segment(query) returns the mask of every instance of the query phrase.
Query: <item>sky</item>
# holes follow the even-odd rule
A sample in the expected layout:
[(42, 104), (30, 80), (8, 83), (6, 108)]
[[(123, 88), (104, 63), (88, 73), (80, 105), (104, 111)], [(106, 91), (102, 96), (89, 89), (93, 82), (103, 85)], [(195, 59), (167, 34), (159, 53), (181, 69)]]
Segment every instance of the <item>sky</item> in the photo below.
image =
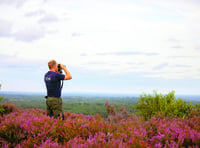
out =
[(200, 94), (200, 0), (93, 0), (0, 0), (0, 84), (2, 84), (1, 91), (40, 92), (45, 92), (44, 75), (48, 70), (47, 62), (54, 58), (59, 63), (64, 64), (70, 72), (73, 78), (69, 81), (65, 81), (64, 85), (63, 92), (103, 93), (114, 93), (133, 94), (150, 93), (154, 90), (164, 93), (175, 90), (177, 94)]

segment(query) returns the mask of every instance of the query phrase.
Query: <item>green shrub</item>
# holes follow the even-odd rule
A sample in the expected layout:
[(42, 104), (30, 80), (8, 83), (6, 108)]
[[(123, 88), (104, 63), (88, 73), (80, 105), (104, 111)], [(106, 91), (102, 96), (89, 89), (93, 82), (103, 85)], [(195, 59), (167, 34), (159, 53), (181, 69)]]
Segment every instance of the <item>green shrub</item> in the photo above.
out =
[(20, 110), (13, 104), (11, 104), (8, 102), (2, 105), (0, 105), (0, 116), (4, 116), (2, 115), (6, 114)]
[[(3, 97), (0, 96), (0, 103), (2, 101)], [(1, 83), (0, 85), (0, 90), (1, 88)]]
[(2, 101), (3, 97), (0, 97), (0, 103)]
[(172, 91), (165, 95), (159, 94), (155, 91), (154, 90), (154, 95), (148, 94), (142, 94), (138, 100), (136, 107), (136, 109), (138, 109), (140, 113), (146, 120), (152, 116), (154, 116), (158, 114), (161, 114), (165, 116), (173, 116), (184, 117), (188, 112), (189, 111), (194, 108), (194, 104), (193, 106), (190, 101), (187, 105), (186, 101), (180, 98), (176, 99), (175, 96), (175, 91)]

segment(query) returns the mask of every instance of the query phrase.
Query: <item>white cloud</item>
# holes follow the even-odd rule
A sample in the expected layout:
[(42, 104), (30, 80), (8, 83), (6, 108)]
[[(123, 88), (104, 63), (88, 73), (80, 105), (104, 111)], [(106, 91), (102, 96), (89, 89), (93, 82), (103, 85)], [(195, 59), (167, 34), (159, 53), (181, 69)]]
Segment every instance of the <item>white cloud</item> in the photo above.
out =
[(18, 30), (18, 31), (13, 33), (13, 35), (15, 39), (16, 40), (18, 41), (31, 42), (35, 40), (39, 40), (39, 39), (44, 37), (46, 33), (46, 32), (44, 28), (31, 27), (29, 28), (25, 28), (22, 30)]
[(0, 5), (10, 5), (18, 7), (20, 7), (28, 0), (1, 0), (0, 3)]
[(8, 21), (0, 19), (0, 37), (9, 37), (11, 35), (12, 27), (12, 23)]
[(29, 17), (41, 16), (46, 14), (46, 12), (44, 10), (40, 9), (38, 10), (37, 10), (25, 13), (24, 16)]
[(48, 14), (44, 16), (40, 19), (39, 20), (38, 22), (41, 23), (48, 23), (55, 22), (59, 21), (58, 17), (54, 15), (50, 14)]
[[(1, 36), (10, 35), (9, 28), (13, 27), (12, 34), (8, 39), (0, 38), (2, 49), (0, 53), (9, 55), (14, 52), (18, 54), (22, 57), (36, 58), (41, 58), (45, 60), (54, 58), (61, 62), (68, 64), (71, 66), (77, 66), (87, 70), (104, 70), (110, 74), (131, 73), (144, 73), (145, 77), (180, 78), (190, 77), (193, 78), (199, 78), (197, 71), (200, 67), (198, 63), (200, 62), (199, 58), (193, 58), (193, 56), (200, 57), (200, 51), (196, 49), (199, 44), (199, 37), (200, 31), (199, 26), (200, 20), (199, 16), (200, 12), (196, 3), (187, 1), (182, 2), (178, 1), (157, 1), (153, 0), (140, 2), (104, 1), (95, 1), (89, 0), (86, 2), (81, 0), (77, 1), (70, 0), (68, 1), (55, 1), (49, 0), (45, 2), (38, 0), (33, 2), (29, 1), (23, 3), (23, 7), (13, 11), (13, 13), (8, 13), (8, 20), (13, 20), (13, 26), (5, 25), (8, 29), (0, 29), (0, 33), (3, 32)], [(178, 56), (183, 57), (190, 56), (186, 58), (168, 58)], [(177, 65), (191, 65), (191, 67), (183, 66), (174, 67)], [(96, 65), (90, 63), (102, 63), (106, 63)], [(0, 18), (4, 18), (3, 13), (1, 13)], [(103, 56), (97, 56), (100, 52)], [(11, 17), (13, 14), (16, 18)], [(66, 22), (66, 18), (70, 18)]]
[(0, 54), (0, 57), (1, 61), (0, 65), (2, 69), (9, 70), (9, 69), (11, 70), (15, 69), (16, 71), (16, 69), (20, 70), (25, 69), (32, 70), (30, 69), (35, 69), (40, 68), (45, 66), (43, 65), (47, 66), (43, 63), (45, 61), (39, 60), (34, 60), (26, 58), (19, 57), (18, 55), (6, 55)]

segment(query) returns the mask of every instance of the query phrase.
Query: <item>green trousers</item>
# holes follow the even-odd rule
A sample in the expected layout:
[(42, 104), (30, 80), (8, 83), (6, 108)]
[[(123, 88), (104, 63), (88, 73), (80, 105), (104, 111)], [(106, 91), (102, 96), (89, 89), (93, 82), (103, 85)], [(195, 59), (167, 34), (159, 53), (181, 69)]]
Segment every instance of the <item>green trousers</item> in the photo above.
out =
[(57, 97), (48, 97), (46, 101), (47, 109), (47, 115), (52, 117), (53, 115), (55, 119), (56, 118), (60, 116), (60, 112), (61, 113), (63, 112), (62, 103), (62, 99)]

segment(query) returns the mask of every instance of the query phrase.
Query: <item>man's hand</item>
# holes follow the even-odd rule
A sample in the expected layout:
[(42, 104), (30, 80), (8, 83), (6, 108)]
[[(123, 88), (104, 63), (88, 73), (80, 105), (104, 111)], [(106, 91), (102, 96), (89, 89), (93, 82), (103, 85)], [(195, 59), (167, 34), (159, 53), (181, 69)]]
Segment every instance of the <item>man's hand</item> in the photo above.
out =
[(61, 64), (60, 65), (62, 69), (66, 68), (65, 65)]
[(65, 73), (65, 77), (64, 80), (68, 80), (72, 79), (72, 77), (68, 70), (66, 69), (65, 65), (61, 64), (60, 65), (62, 69), (63, 69)]

